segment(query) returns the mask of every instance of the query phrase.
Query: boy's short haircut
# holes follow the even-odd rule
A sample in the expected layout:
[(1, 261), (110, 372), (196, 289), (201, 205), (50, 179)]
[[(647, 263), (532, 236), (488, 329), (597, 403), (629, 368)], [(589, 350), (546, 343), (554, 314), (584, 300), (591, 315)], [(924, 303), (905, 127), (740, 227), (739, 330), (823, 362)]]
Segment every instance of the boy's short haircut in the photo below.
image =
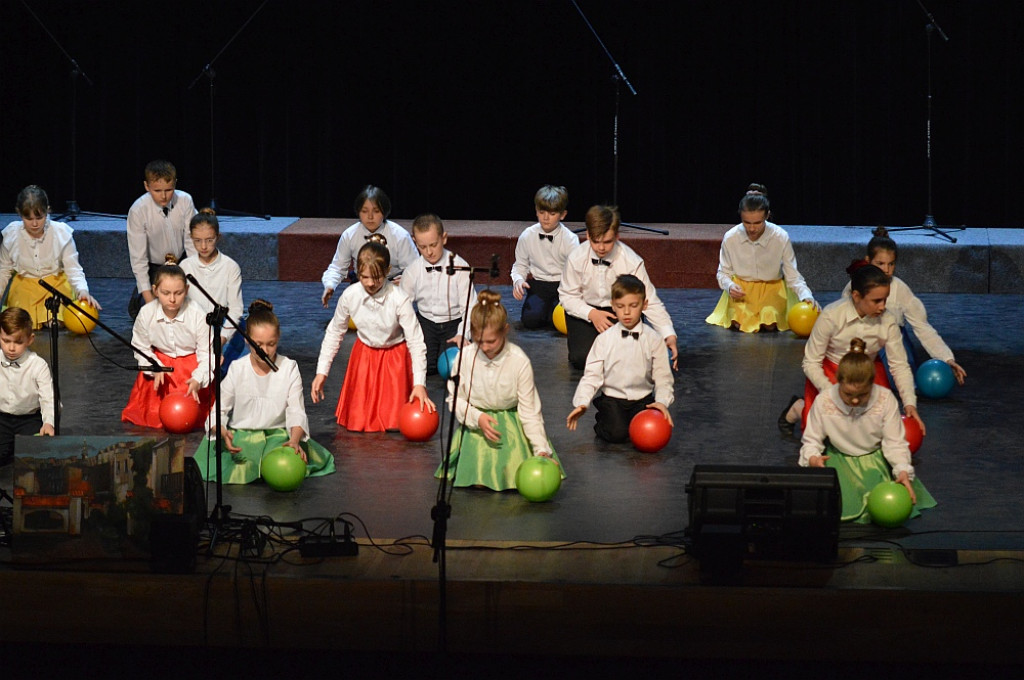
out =
[(642, 301), (646, 299), (646, 289), (645, 285), (638, 277), (628, 274), (617, 276), (611, 287), (611, 299), (616, 300), (628, 295), (639, 295)]
[(358, 217), (365, 202), (369, 200), (375, 204), (381, 212), (385, 220), (389, 217), (392, 208), (390, 200), (386, 193), (378, 187), (371, 185), (367, 185), (356, 197), (354, 203), (354, 214)]
[(535, 195), (535, 209), (538, 211), (544, 210), (545, 211), (559, 213), (567, 211), (568, 202), (568, 192), (564, 186), (545, 185), (539, 189)]
[(9, 307), (0, 314), (0, 330), (9, 335), (13, 335), (20, 332), (30, 336), (34, 333), (32, 318), (26, 310), (16, 307)]
[(592, 239), (602, 236), (611, 230), (615, 235), (619, 233), (620, 217), (617, 206), (595, 205), (588, 210), (585, 217), (585, 221), (588, 237)]
[(428, 213), (417, 216), (412, 223), (412, 231), (421, 233), (429, 231), (436, 226), (438, 230), (438, 235), (442, 235), (446, 232), (442, 221), (437, 215)]
[(174, 182), (177, 178), (176, 169), (174, 165), (168, 161), (164, 160), (155, 160), (150, 162), (146, 165), (144, 173), (146, 182), (151, 182), (159, 180), (165, 180), (169, 182)]

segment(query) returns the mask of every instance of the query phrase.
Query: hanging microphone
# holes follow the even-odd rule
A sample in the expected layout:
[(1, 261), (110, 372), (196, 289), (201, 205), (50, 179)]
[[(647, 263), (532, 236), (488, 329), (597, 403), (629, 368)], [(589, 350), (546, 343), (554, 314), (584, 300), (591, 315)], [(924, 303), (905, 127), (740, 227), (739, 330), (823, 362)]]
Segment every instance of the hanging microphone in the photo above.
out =
[(498, 254), (492, 254), (491, 259), (489, 275), (492, 278), (497, 278), (499, 275), (499, 258)]

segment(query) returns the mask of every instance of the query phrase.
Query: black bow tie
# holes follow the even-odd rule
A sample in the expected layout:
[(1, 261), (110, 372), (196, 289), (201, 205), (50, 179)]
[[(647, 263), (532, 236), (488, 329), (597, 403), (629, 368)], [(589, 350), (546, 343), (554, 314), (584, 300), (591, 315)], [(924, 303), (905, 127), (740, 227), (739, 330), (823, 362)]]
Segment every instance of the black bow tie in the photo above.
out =
[(541, 240), (547, 239), (549, 241), (553, 242), (553, 236), (552, 234), (548, 234), (540, 233), (539, 236)]
[(163, 206), (162, 209), (163, 214), (166, 218), (168, 215), (170, 210), (170, 206)]
[(626, 330), (621, 330), (622, 338), (626, 338), (632, 336), (633, 340), (638, 340), (639, 336), (639, 332), (633, 332)]
[(596, 265), (611, 266), (611, 262), (607, 261), (603, 259), (598, 259), (592, 258), (592, 264)]
[(436, 265), (438, 266), (426, 266), (425, 269), (428, 272), (435, 272), (433, 271), (439, 272), (443, 271), (444, 266), (440, 265)]
[(0, 362), (0, 366), (5, 367), (10, 367), (15, 369), (20, 368), (20, 363), (16, 360), (8, 361), (4, 360)]

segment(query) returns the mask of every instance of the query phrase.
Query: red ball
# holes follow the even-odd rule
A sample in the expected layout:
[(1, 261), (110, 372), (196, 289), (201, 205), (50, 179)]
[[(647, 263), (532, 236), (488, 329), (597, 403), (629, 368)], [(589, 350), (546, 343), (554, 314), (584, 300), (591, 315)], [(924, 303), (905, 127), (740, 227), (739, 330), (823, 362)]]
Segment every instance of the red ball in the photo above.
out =
[(923, 441), (923, 435), (919, 423), (913, 418), (906, 415), (901, 416), (905, 431), (905, 437), (909, 445), (910, 452), (913, 454), (917, 452)]
[(437, 430), (439, 422), (439, 417), (437, 411), (429, 412), (425, 409), (421, 411), (421, 402), (417, 399), (403, 405), (400, 409), (398, 418), (400, 431), (409, 441), (422, 442), (429, 440)]
[(191, 431), (197, 427), (200, 413), (199, 404), (192, 396), (184, 393), (174, 393), (166, 396), (161, 402), (159, 413), (160, 419), (167, 431), (176, 434), (183, 434)]
[(659, 410), (653, 409), (646, 409), (633, 417), (629, 427), (629, 436), (636, 449), (642, 452), (654, 453), (662, 449), (669, 441), (672, 431), (672, 426)]

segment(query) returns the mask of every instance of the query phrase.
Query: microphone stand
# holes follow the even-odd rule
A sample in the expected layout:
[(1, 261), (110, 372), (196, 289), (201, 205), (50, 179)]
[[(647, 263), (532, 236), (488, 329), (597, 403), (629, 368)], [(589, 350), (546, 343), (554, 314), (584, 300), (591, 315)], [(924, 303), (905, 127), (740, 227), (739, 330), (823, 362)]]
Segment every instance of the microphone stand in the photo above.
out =
[(932, 205), (932, 94), (932, 55), (931, 40), (933, 31), (937, 31), (946, 43), (950, 40), (924, 5), (921, 0), (916, 1), (927, 18), (929, 23), (925, 24), (927, 51), (927, 90), (926, 133), (927, 191), (927, 213), (922, 225), (910, 227), (897, 227), (889, 228), (888, 232), (907, 231), (922, 229), (930, 230), (933, 236), (939, 237), (956, 244), (957, 238), (948, 235), (952, 232), (963, 231), (964, 227), (944, 230), (939, 228), (933, 216)]
[(254, 217), (270, 221), (271, 215), (258, 215), (251, 213), (225, 209), (217, 206), (215, 183), (216, 176), (215, 165), (215, 84), (216, 73), (212, 66), (216, 61), (228, 48), (270, 0), (264, 0), (221, 49), (204, 67), (192, 82), (187, 89), (191, 91), (201, 78), (206, 77), (209, 83), (210, 137), (210, 182), (211, 194), (209, 205), (218, 214), (234, 216)]
[(59, 425), (61, 408), (58, 367), (58, 331), (56, 318), (60, 305), (73, 310), (78, 314), (93, 321), (97, 325), (137, 354), (149, 362), (150, 366), (139, 366), (136, 370), (143, 372), (173, 372), (173, 367), (161, 366), (148, 351), (135, 346), (132, 342), (124, 338), (79, 306), (66, 295), (45, 281), (40, 279), (39, 284), (52, 295), (46, 300), (45, 305), (49, 312), (50, 320), (50, 357), (54, 396), (54, 426), (55, 434), (60, 435)]
[[(206, 320), (211, 329), (213, 349), (212, 366), (214, 393), (214, 404), (213, 408), (215, 433), (214, 437), (215, 447), (215, 459), (217, 472), (215, 484), (216, 502), (209, 518), (213, 531), (207, 551), (207, 555), (212, 554), (223, 525), (229, 522), (231, 507), (223, 504), (222, 456), (223, 452), (223, 445), (221, 403), (221, 394), (222, 372), (220, 368), (222, 353), (221, 328), (226, 320), (241, 334), (251, 347), (252, 351), (274, 371), (279, 369), (269, 357), (251, 338), (228, 313), (228, 309), (217, 302), (202, 286), (193, 274), (187, 274), (186, 279), (213, 304), (213, 311), (207, 314)], [(208, 467), (206, 477), (210, 477)]]
[[(442, 452), (443, 462), (436, 500), (431, 512), (431, 518), (434, 523), (431, 545), (434, 552), (433, 561), (438, 564), (439, 590), (439, 612), (438, 645), (439, 652), (444, 653), (447, 648), (447, 607), (446, 546), (447, 524), (451, 514), (450, 495), (454, 488), (454, 482), (449, 490), (448, 480), (451, 463), (451, 450), (455, 432), (457, 404), (465, 352), (460, 351), (457, 369), (448, 379), (454, 383), (452, 407), (449, 413), (448, 439)], [(455, 257), (454, 253), (449, 253), (449, 262), (446, 268), (446, 274), (451, 277), (460, 271), (468, 271), (469, 279), (461, 336), (466, 337), (466, 329), (469, 322), (469, 308), (473, 291), (473, 284), (476, 272), (487, 272), (491, 279), (499, 277), (498, 255), (492, 253), (490, 267), (456, 266), (454, 262)]]

